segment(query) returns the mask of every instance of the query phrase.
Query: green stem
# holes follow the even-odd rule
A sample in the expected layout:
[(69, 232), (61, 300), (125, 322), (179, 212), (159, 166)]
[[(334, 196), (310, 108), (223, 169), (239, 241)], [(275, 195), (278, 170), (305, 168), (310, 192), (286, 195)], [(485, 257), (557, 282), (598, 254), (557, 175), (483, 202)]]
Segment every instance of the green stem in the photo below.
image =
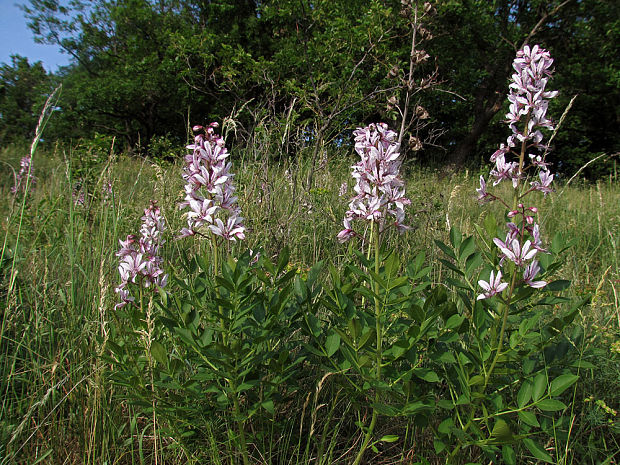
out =
[[(515, 270), (513, 274), (508, 295), (505, 304), (499, 338), (496, 352), (489, 370), (485, 376), (484, 390), (488, 384), (493, 370), (501, 354), (502, 349), (509, 310), (516, 282), (517, 271)], [(522, 173), (527, 148), (527, 144), (526, 140), (530, 129), (528, 128), (531, 115), (532, 114), (528, 113), (525, 120), (524, 134), (524, 139), (522, 143), (519, 158), (519, 174)], [(516, 210), (517, 208), (519, 196), (518, 186), (514, 189), (513, 202), (513, 209)]]
[(506, 326), (512, 297), (516, 281), (517, 272), (514, 270), (509, 291), (507, 299), (505, 303), (504, 310), (498, 343), (496, 352), (490, 367), (488, 371), (485, 376), (485, 381), (483, 389), (483, 393), (487, 386), (494, 368), (501, 354), (503, 348), (503, 344)]
[[(382, 336), (383, 326), (381, 320), (381, 308), (379, 300), (379, 282), (375, 279), (373, 284), (375, 311), (376, 333), (376, 357), (375, 378), (377, 382), (381, 380), (382, 346)], [(376, 407), (373, 407), (371, 421), (364, 437), (364, 440), (353, 465), (359, 465), (372, 436), (377, 419), (378, 413)], [(371, 231), (375, 255), (375, 272), (378, 276), (380, 269), (380, 236), (378, 226), (374, 229), (374, 221), (371, 225)], [(379, 403), (379, 393), (377, 389), (375, 392), (375, 405)]]
[(240, 443), (241, 450), (243, 462), (244, 465), (249, 465), (249, 457), (245, 435), (245, 422), (240, 419), (240, 406), (238, 397), (238, 393), (236, 391), (236, 383), (232, 382), (230, 384), (233, 391), (233, 405), (234, 411), (237, 421)]
[[(211, 233), (211, 243), (213, 266), (213, 281), (214, 279), (216, 297), (219, 299), (220, 297), (219, 289), (215, 278), (219, 275), (219, 257), (217, 245), (217, 240), (215, 235)], [(226, 343), (226, 326), (224, 318), (222, 313), (222, 309), (218, 303), (217, 307), (219, 312), (221, 316), (220, 321), (222, 337), (222, 341), (225, 346)]]

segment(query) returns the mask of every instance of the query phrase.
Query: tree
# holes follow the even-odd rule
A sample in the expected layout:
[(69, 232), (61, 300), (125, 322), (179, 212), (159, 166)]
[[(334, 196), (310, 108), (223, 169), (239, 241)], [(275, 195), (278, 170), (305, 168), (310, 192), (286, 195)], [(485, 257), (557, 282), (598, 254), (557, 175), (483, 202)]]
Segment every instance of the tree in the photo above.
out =
[(98, 131), (123, 137), (130, 146), (147, 145), (152, 137), (163, 128), (184, 135), (189, 90), (179, 76), (183, 69), (177, 57), (175, 46), (177, 35), (191, 35), (191, 13), (180, 0), (165, 0), (151, 2), (144, 0), (89, 1), (75, 0), (71, 9), (61, 6), (59, 0), (31, 0), (30, 7), (25, 9), (31, 27), (40, 41), (59, 45), (76, 59), (76, 65), (64, 76), (66, 81), (63, 102), (64, 116), (75, 121), (86, 135)]
[(0, 145), (4, 145), (10, 142), (29, 140), (33, 138), (39, 115), (46, 98), (53, 89), (52, 78), (45, 70), (41, 62), (30, 64), (27, 58), (17, 55), (11, 55), (11, 64), (0, 64)]

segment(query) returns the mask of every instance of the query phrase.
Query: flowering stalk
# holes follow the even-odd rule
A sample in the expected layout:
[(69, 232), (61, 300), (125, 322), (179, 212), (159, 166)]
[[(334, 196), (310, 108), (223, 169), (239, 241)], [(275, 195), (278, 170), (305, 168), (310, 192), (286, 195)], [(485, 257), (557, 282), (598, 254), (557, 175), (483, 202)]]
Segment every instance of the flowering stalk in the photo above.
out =
[[(355, 149), (361, 159), (358, 163), (352, 166), (352, 176), (356, 182), (354, 189), (356, 194), (352, 199), (344, 219), (344, 228), (338, 235), (338, 240), (343, 243), (356, 236), (360, 237), (352, 227), (352, 221), (361, 220), (371, 221), (377, 225), (378, 232), (382, 233), (388, 226), (395, 226), (401, 233), (410, 228), (403, 224), (405, 215), (404, 207), (410, 204), (410, 200), (405, 197), (404, 183), (399, 174), (401, 162), (399, 153), (400, 145), (397, 141), (398, 137), (397, 133), (388, 129), (387, 125), (383, 123), (374, 123), (364, 128), (359, 128), (354, 132), (355, 140)], [(388, 215), (393, 217), (392, 221), (388, 221)]]
[(138, 284), (142, 287), (147, 288), (154, 284), (162, 288), (167, 284), (168, 276), (162, 269), (163, 260), (159, 255), (160, 246), (165, 242), (162, 235), (165, 228), (159, 207), (153, 200), (142, 218), (143, 222), (140, 230), (141, 236), (128, 235), (125, 241), (119, 240), (121, 247), (116, 254), (120, 258), (119, 271), (121, 282), (114, 291), (120, 296), (120, 301), (114, 308), (119, 309), (135, 301), (128, 288), (130, 282)]
[[(553, 129), (554, 125), (547, 117), (548, 99), (555, 97), (558, 92), (545, 90), (552, 73), (550, 69), (553, 61), (548, 52), (536, 45), (531, 48), (527, 45), (517, 52), (513, 65), (514, 71), (508, 97), (510, 105), (506, 120), (512, 132), (505, 144), (501, 144), (490, 158), (496, 164), (490, 173), (494, 187), (504, 180), (511, 181), (513, 188), (512, 202), (506, 201), (499, 196), (488, 192), (486, 180), (481, 175), (477, 198), (482, 203), (498, 200), (509, 209), (508, 213), (507, 234), (505, 240), (498, 238), (492, 239), (500, 252), (500, 269), (508, 261), (515, 265), (509, 284), (501, 281), (502, 272), (498, 271), (495, 276), (492, 270), (489, 282), (480, 279), (479, 284), (483, 291), (478, 300), (490, 298), (496, 295), (502, 296), (503, 291), (508, 289), (503, 300), (504, 310), (495, 356), (485, 376), (485, 387), (502, 351), (505, 329), (510, 305), (515, 288), (521, 284), (538, 289), (543, 287), (548, 283), (534, 280), (541, 269), (535, 257), (538, 252), (546, 252), (542, 245), (539, 226), (536, 222), (537, 207), (526, 205), (523, 199), (533, 191), (541, 191), (545, 196), (552, 191), (550, 186), (553, 180), (545, 156), (549, 148), (543, 144), (542, 128)], [(522, 182), (528, 171), (537, 172), (539, 180), (530, 182), (529, 187)], [(509, 156), (515, 157), (517, 161), (506, 161)]]
[(181, 230), (180, 238), (198, 235), (206, 236), (202, 231), (208, 231), (224, 240), (233, 241), (245, 239), (245, 229), (232, 182), (234, 176), (230, 171), (231, 164), (227, 160), (229, 155), (223, 139), (215, 133), (214, 128), (218, 127), (218, 123), (211, 123), (208, 127), (194, 126), (193, 130), (198, 133), (195, 137), (194, 144), (186, 146), (194, 152), (185, 156), (185, 166), (183, 172), (183, 177), (186, 182), (185, 189), (185, 198), (178, 208), (190, 207), (187, 213), (188, 227)]
[[(214, 275), (219, 274), (219, 244), (223, 241), (232, 242), (245, 239), (245, 228), (232, 181), (234, 176), (230, 171), (231, 163), (227, 161), (229, 154), (222, 137), (215, 133), (218, 123), (213, 122), (206, 127), (194, 125), (193, 129), (196, 134), (193, 144), (186, 146), (193, 152), (185, 156), (185, 165), (182, 176), (185, 181), (185, 198), (178, 208), (190, 207), (187, 213), (187, 227), (181, 230), (179, 238), (183, 238), (197, 235), (206, 237), (210, 235)], [(249, 457), (245, 435), (245, 420), (237, 419), (241, 452), (244, 465), (249, 465)], [(228, 380), (231, 392), (229, 396), (232, 401), (235, 417), (240, 417), (240, 401), (235, 379)], [(230, 330), (226, 325), (226, 321), (223, 315), (220, 320), (222, 344), (226, 346), (229, 342), (228, 337)], [(220, 297), (219, 287), (215, 287), (216, 297)], [(218, 311), (222, 313), (222, 309), (218, 304)]]
[[(363, 237), (356, 233), (352, 226), (354, 220), (371, 221), (371, 244), (368, 249), (368, 259), (373, 248), (375, 257), (374, 270), (377, 276), (380, 271), (380, 254), (381, 236), (387, 227), (395, 226), (401, 233), (410, 228), (403, 224), (405, 215), (404, 208), (410, 201), (404, 194), (404, 183), (400, 177), (399, 172), (401, 163), (397, 133), (388, 129), (386, 124), (380, 123), (357, 129), (354, 133), (355, 149), (362, 159), (352, 167), (352, 175), (356, 182), (354, 189), (356, 195), (352, 198), (344, 219), (344, 228), (338, 235), (338, 240), (343, 243), (354, 237)], [(381, 378), (383, 326), (379, 297), (380, 289), (378, 281), (374, 280), (373, 284), (376, 342), (375, 377), (378, 382)], [(364, 436), (363, 442), (353, 465), (359, 464), (372, 436), (378, 414), (377, 408), (373, 407), (372, 417)], [(375, 405), (380, 402), (378, 390), (374, 400)]]
[[(154, 284), (163, 288), (167, 283), (168, 275), (163, 272), (162, 265), (163, 261), (159, 254), (160, 246), (165, 242), (161, 235), (165, 228), (159, 207), (152, 200), (150, 206), (145, 210), (140, 231), (140, 238), (133, 235), (128, 235), (125, 241), (119, 240), (121, 249), (115, 254), (120, 257), (119, 272), (122, 281), (114, 291), (119, 294), (120, 302), (114, 308), (119, 309), (130, 303), (135, 303), (141, 317), (146, 324), (146, 328), (139, 331), (144, 347), (148, 368), (148, 375), (150, 383), (155, 459), (155, 464), (158, 464), (158, 435), (156, 425), (156, 401), (154, 389), (154, 367), (151, 348), (153, 342), (154, 322), (152, 313), (153, 305), (153, 294), (149, 296), (148, 306), (144, 310), (144, 291)], [(130, 282), (138, 284), (138, 305), (135, 301), (128, 288)]]

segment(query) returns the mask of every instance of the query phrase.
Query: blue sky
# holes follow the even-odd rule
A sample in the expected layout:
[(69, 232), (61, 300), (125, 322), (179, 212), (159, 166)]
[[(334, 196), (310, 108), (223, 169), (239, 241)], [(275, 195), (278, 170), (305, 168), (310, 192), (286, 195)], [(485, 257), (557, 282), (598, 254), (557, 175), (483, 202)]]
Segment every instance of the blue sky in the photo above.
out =
[(60, 53), (59, 49), (55, 46), (38, 44), (34, 42), (33, 34), (27, 26), (27, 22), (17, 5), (27, 3), (27, 0), (0, 0), (0, 63), (11, 63), (10, 56), (13, 54), (18, 54), (29, 58), (30, 64), (40, 60), (47, 71), (56, 72), (59, 66), (64, 66), (69, 64), (69, 55)]

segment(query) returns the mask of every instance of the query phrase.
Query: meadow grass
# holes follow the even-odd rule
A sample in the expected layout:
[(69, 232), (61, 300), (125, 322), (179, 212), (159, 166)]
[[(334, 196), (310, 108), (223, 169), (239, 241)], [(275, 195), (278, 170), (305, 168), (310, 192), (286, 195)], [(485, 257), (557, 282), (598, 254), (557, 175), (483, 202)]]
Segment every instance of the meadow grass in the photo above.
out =
[[(12, 174), (26, 148), (14, 146), (0, 151), (0, 209), (4, 246), (0, 286), (0, 463), (81, 463), (90, 464), (153, 463), (154, 457), (161, 457), (163, 463), (229, 463), (235, 454), (226, 419), (214, 418), (202, 444), (188, 442), (160, 432), (159, 451), (153, 451), (154, 431), (135, 406), (124, 400), (122, 389), (107, 382), (108, 366), (102, 358), (107, 342), (123, 323), (115, 320), (118, 239), (137, 229), (144, 210), (151, 199), (157, 200), (168, 224), (169, 239), (163, 256), (170, 269), (180, 269), (183, 253), (210, 255), (209, 245), (197, 239), (176, 242), (171, 238), (185, 223), (177, 207), (183, 188), (180, 163), (158, 162), (129, 156), (50, 147), (38, 151), (32, 161), (36, 184), (32, 185), (20, 213), (20, 197), (11, 195)], [(573, 463), (568, 449), (578, 446), (595, 462), (601, 457), (618, 457), (618, 440), (609, 432), (618, 427), (619, 382), (617, 357), (611, 352), (620, 332), (618, 245), (620, 226), (620, 190), (616, 178), (589, 183), (574, 180), (569, 186), (561, 183), (539, 206), (543, 232), (562, 232), (571, 244), (557, 278), (571, 279), (573, 295), (594, 294), (593, 303), (582, 311), (575, 327), (584, 333), (584, 347), (593, 348), (605, 361), (596, 369), (585, 370), (575, 392), (575, 428), (558, 463)], [(292, 160), (249, 153), (231, 154), (239, 202), (248, 229), (245, 243), (232, 245), (233, 252), (251, 248), (275, 258), (285, 246), (291, 249), (290, 267), (304, 273), (319, 260), (338, 266), (352, 251), (335, 240), (353, 189), (349, 167), (355, 159), (343, 150), (332, 153), (316, 169), (313, 188), (304, 187), (308, 166), (304, 159)], [(273, 422), (252, 424), (251, 456), (254, 463), (350, 463), (361, 439), (347, 414), (352, 404), (331, 383), (332, 376), (318, 377), (308, 372), (307, 392), (278, 412)], [(478, 206), (475, 194), (479, 173), (463, 172), (448, 178), (406, 162), (404, 176), (412, 203), (408, 210), (408, 222), (414, 228), (403, 236), (390, 236), (387, 243), (407, 260), (424, 250), (432, 267), (431, 278), (437, 284), (449, 273), (437, 259), (442, 256), (434, 240), (446, 241), (453, 225), (469, 236), (490, 211), (501, 219), (499, 205)], [(419, 452), (433, 463), (432, 440), (411, 424), (385, 422), (378, 427), (384, 433), (407, 429), (404, 448), (387, 447), (376, 463), (412, 463)], [(84, 204), (75, 203), (81, 189), (85, 194)], [(338, 190), (347, 182), (347, 194), (341, 197)], [(15, 233), (21, 220), (19, 242)], [(103, 188), (111, 182), (111, 194)]]

